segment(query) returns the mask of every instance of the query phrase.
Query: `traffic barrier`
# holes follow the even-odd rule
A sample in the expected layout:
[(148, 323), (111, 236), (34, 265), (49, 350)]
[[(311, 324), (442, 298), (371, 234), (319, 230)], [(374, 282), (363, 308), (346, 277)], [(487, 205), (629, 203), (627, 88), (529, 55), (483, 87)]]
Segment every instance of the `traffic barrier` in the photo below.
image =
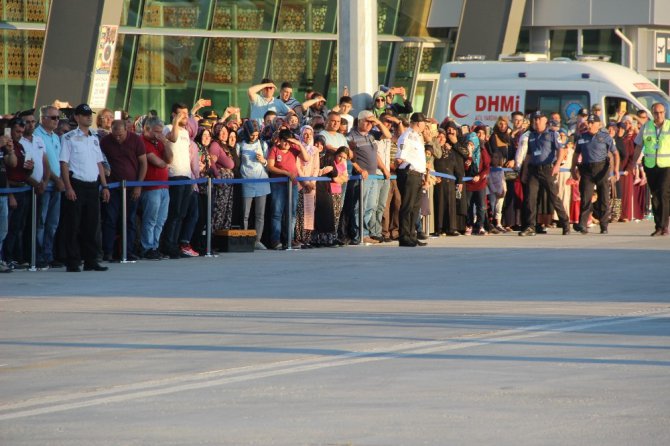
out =
[[(127, 259), (127, 197), (127, 191), (128, 187), (161, 186), (169, 186), (207, 184), (207, 209), (208, 215), (206, 231), (206, 252), (205, 257), (213, 257), (211, 252), (212, 236), (211, 216), (212, 212), (212, 195), (213, 185), (224, 184), (279, 183), (285, 183), (289, 186), (291, 178), (285, 177), (246, 179), (241, 178), (223, 179), (202, 178), (185, 180), (151, 181), (126, 181), (107, 183), (109, 190), (120, 188), (122, 193), (122, 254), (121, 263), (135, 263)], [(0, 188), (0, 194), (6, 194), (32, 191), (31, 234), (31, 260), (29, 271), (37, 271), (36, 260), (37, 197), (34, 188), (30, 186), (22, 187)], [(353, 175), (349, 177), (349, 181), (361, 181), (359, 201), (359, 229), (362, 235), (364, 224), (364, 206), (362, 205), (364, 196), (364, 189), (366, 181), (387, 179), (382, 175), (368, 175), (367, 179), (363, 179), (361, 175)], [(292, 216), (292, 210), (290, 207), (286, 217), (289, 230), (288, 250), (292, 250), (291, 244), (294, 224)], [(296, 177), (295, 181), (331, 182), (331, 177)], [(456, 176), (431, 170), (430, 175), (456, 181)], [(516, 169), (493, 167), (490, 171), (512, 172)], [(293, 187), (288, 187), (288, 204), (292, 207), (292, 199)], [(472, 181), (473, 177), (462, 177), (461, 182)], [(560, 172), (571, 172), (566, 168), (561, 168)], [(53, 187), (49, 186), (46, 191), (54, 191)], [(388, 179), (397, 179), (397, 176), (393, 175)]]

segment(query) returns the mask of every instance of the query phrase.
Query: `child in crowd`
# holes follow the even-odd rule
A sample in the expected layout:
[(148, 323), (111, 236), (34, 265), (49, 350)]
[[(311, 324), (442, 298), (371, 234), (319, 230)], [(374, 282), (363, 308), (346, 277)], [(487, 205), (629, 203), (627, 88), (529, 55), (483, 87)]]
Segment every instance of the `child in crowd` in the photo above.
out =
[(490, 232), (494, 234), (504, 233), (505, 231), (501, 224), (502, 214), (502, 207), (507, 190), (504, 172), (500, 169), (503, 161), (501, 151), (494, 151), (492, 157), (491, 166), (492, 168), (487, 179), (487, 192), (489, 204), (493, 215), (493, 226)]

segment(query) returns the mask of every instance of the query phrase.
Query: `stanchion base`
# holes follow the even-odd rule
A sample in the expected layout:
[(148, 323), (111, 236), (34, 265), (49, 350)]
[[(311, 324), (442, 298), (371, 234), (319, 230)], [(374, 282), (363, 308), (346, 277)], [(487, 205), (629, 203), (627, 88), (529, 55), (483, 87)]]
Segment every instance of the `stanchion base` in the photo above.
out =
[(26, 270), (30, 272), (35, 272), (39, 271), (39, 269), (33, 266), (30, 267)]
[(204, 257), (207, 258), (217, 258), (220, 256), (217, 254), (205, 254)]
[(137, 263), (137, 261), (131, 260), (122, 260), (118, 263), (125, 264), (132, 264)]

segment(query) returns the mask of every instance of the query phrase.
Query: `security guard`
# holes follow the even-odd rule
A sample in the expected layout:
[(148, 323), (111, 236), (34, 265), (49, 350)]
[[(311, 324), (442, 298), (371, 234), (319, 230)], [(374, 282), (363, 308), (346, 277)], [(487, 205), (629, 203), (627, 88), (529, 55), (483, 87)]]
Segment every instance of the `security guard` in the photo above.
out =
[(92, 111), (87, 104), (81, 104), (74, 109), (74, 118), (79, 127), (63, 135), (60, 156), (61, 174), (65, 187), (65, 199), (61, 204), (61, 239), (65, 254), (65, 261), (68, 272), (80, 272), (79, 264), (83, 257), (85, 271), (105, 271), (109, 268), (100, 265), (97, 261), (97, 256), (101, 248), (96, 232), (99, 225), (100, 211), (99, 186), (102, 185), (102, 200), (108, 203), (110, 196), (109, 189), (106, 183), (103, 165), (103, 158), (97, 135), (89, 131), (93, 121)]
[(651, 194), (651, 200), (655, 223), (655, 230), (650, 236), (667, 236), (670, 211), (670, 121), (666, 119), (666, 106), (660, 103), (654, 103), (652, 109), (653, 121), (647, 121), (642, 128), (635, 140), (636, 149), (644, 154), (644, 167)]
[[(572, 165), (572, 177), (576, 180), (580, 180), (579, 186), (581, 201), (579, 223), (574, 225), (574, 230), (584, 234), (588, 233), (587, 224), (593, 210), (592, 197), (595, 185), (598, 195), (596, 207), (600, 221), (600, 234), (606, 234), (611, 212), (610, 205), (610, 155), (614, 160), (614, 174), (617, 182), (619, 178), (619, 171), (620, 157), (613, 140), (609, 133), (601, 128), (601, 118), (595, 114), (590, 114), (587, 119), (588, 131), (579, 135), (573, 156)], [(581, 164), (577, 164), (580, 153), (582, 158)]]
[(526, 167), (523, 171), (522, 181), (527, 187), (527, 192), (524, 197), (525, 223), (525, 229), (519, 232), (519, 236), (534, 236), (537, 213), (537, 198), (540, 185), (547, 190), (550, 199), (558, 215), (563, 235), (570, 234), (569, 218), (558, 195), (558, 188), (556, 177), (560, 170), (560, 162), (566, 157), (566, 151), (558, 133), (547, 128), (548, 121), (546, 116), (541, 110), (532, 114), (533, 122), (533, 130), (529, 133), (527, 154), (524, 163)]

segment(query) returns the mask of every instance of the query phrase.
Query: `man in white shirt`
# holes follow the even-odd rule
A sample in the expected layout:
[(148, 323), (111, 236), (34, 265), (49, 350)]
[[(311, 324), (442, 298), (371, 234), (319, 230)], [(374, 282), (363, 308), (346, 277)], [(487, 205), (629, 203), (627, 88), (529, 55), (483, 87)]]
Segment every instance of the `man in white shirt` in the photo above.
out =
[(101, 250), (101, 240), (96, 236), (100, 219), (100, 197), (99, 186), (102, 186), (102, 201), (108, 203), (110, 195), (104, 172), (103, 157), (98, 138), (90, 129), (93, 122), (91, 109), (88, 104), (81, 104), (74, 109), (74, 118), (78, 124), (77, 128), (62, 136), (60, 158), (61, 176), (65, 185), (65, 198), (61, 204), (62, 211), (60, 236), (65, 258), (67, 272), (80, 272), (80, 260), (84, 259), (84, 271), (105, 271), (109, 268), (100, 265), (97, 261), (98, 254)]
[[(405, 131), (399, 140), (399, 147), (396, 157), (396, 161), (399, 165), (397, 172), (397, 181), (401, 196), (399, 239), (399, 245), (407, 247), (425, 246), (427, 242), (423, 242), (417, 239), (416, 224), (420, 209), (421, 191), (426, 179), (426, 166), (425, 145), (422, 135), (427, 120), (424, 114), (416, 112), (411, 116), (409, 129)], [(402, 140), (402, 146), (400, 146), (400, 140)]]
[[(166, 146), (173, 154), (172, 160), (168, 165), (168, 175), (170, 181), (191, 180), (191, 162), (190, 145), (191, 141), (189, 133), (186, 128), (188, 121), (188, 107), (182, 103), (175, 103), (172, 107), (172, 123), (164, 127), (164, 134), (166, 138)], [(192, 185), (176, 185), (169, 188), (169, 207), (167, 219), (163, 228), (162, 237), (162, 252), (173, 258), (180, 258), (179, 238), (183, 221), (187, 214), (192, 190)]]

